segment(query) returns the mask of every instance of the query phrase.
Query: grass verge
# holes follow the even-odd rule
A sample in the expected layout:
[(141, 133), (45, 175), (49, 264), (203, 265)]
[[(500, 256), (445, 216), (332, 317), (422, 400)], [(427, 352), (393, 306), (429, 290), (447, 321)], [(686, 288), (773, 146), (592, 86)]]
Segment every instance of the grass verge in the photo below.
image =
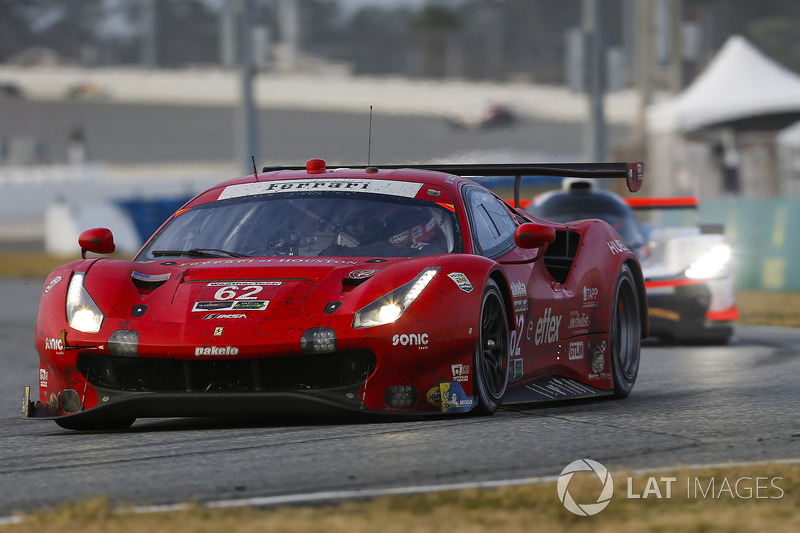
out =
[[(365, 502), (323, 506), (284, 507), (266, 510), (249, 507), (215, 509), (193, 504), (180, 511), (147, 514), (137, 513), (131, 508), (114, 508), (104, 499), (87, 500), (32, 515), (21, 523), (0, 527), (0, 531), (27, 532), (92, 533), (170, 531), (215, 532), (260, 532), (265, 531), (346, 533), (369, 532), (393, 533), (457, 531), (464, 533), (494, 531), (565, 531), (593, 533), (615, 533), (691, 531), (750, 532), (754, 531), (795, 532), (800, 530), (800, 464), (755, 465), (690, 471), (679, 469), (669, 473), (631, 475), (624, 472), (613, 472), (614, 493), (608, 507), (593, 516), (580, 516), (570, 513), (560, 502), (555, 482), (496, 489), (451, 491), (423, 495), (386, 497)], [(594, 503), (602, 489), (602, 484), (592, 472), (575, 474), (566, 489), (577, 503)], [(672, 488), (667, 499), (667, 484)]]

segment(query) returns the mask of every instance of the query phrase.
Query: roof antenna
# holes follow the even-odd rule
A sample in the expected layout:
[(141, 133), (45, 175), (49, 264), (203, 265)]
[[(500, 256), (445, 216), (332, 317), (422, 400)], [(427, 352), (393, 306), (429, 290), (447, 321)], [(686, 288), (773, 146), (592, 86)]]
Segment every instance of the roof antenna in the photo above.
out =
[(369, 121), (368, 148), (368, 152), (366, 172), (370, 173), (374, 173), (378, 172), (377, 167), (371, 166), (371, 138), (372, 122), (372, 118), (373, 106), (370, 104)]
[(257, 180), (257, 176), (258, 174), (255, 160), (254, 155), (251, 155), (252, 164), (253, 166), (254, 176)]

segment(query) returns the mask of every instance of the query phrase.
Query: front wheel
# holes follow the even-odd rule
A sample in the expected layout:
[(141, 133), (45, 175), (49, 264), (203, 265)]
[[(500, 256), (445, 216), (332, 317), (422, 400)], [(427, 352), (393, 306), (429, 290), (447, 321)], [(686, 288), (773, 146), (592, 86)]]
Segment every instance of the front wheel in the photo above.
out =
[(508, 322), (503, 298), (496, 283), (491, 279), (487, 282), (483, 295), (480, 317), (480, 326), (478, 338), (474, 351), (473, 362), (474, 381), (473, 386), (476, 404), (474, 412), (480, 415), (490, 415), (494, 413), (502, 402), (508, 383), (508, 371), (510, 350)]
[(622, 267), (617, 280), (612, 311), (611, 334), (611, 350), (615, 397), (624, 398), (629, 395), (634, 385), (638, 373), (641, 347), (641, 321), (640, 304), (637, 294), (636, 285), (628, 265)]

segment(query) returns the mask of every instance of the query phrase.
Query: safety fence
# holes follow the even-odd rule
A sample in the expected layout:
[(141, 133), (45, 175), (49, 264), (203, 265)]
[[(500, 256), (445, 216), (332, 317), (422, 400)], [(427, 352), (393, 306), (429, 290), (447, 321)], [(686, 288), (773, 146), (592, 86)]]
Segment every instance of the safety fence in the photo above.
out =
[(774, 291), (800, 291), (800, 198), (765, 198), (741, 199), (729, 198), (702, 202), (700, 209), (700, 222), (704, 224), (723, 224), (725, 233), (733, 242), (737, 288)]

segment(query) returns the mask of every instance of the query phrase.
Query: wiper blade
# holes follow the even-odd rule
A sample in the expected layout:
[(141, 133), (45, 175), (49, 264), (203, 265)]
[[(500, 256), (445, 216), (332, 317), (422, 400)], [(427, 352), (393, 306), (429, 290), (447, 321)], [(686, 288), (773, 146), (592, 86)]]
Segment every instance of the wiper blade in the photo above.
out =
[(154, 250), (150, 252), (154, 257), (169, 256), (207, 257), (211, 258), (218, 257), (251, 257), (247, 255), (221, 249), (207, 248), (195, 248), (188, 250)]

